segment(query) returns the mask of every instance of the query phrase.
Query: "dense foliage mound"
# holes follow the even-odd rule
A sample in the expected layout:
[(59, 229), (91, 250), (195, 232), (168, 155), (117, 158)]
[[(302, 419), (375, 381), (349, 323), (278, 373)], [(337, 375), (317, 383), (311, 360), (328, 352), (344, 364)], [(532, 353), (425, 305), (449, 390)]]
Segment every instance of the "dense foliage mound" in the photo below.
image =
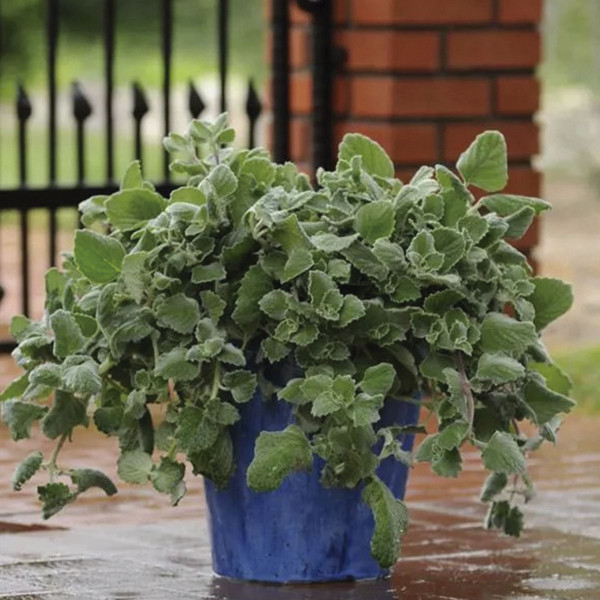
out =
[[(491, 193), (503, 189), (507, 180), (505, 141), (499, 132), (485, 132), (459, 157), (458, 176), (443, 166), (421, 168), (407, 185), (394, 178), (393, 164), (378, 144), (359, 134), (347, 135), (340, 145), (336, 170), (317, 174), (318, 188), (292, 164), (275, 165), (264, 150), (232, 149), (234, 135), (223, 114), (214, 124), (194, 120), (185, 136), (172, 134), (164, 143), (178, 158), (171, 167), (188, 181), (165, 199), (143, 180), (137, 162), (130, 166), (117, 194), (89, 199), (80, 206), (85, 229), (76, 232), (73, 253), (65, 255), (62, 271), (51, 269), (46, 276), (46, 313), (41, 323), (15, 316), (11, 330), (19, 345), (13, 356), (26, 372), (4, 392), (2, 414), (16, 441), (29, 436), (32, 424), (39, 420), (43, 435), (58, 442), (51, 457), (32, 452), (16, 470), (13, 483), (17, 490), (40, 469), (46, 469), (50, 482), (37, 488), (47, 518), (93, 486), (111, 495), (117, 490), (107, 476), (93, 469), (71, 469), (57, 464), (58, 452), (77, 426), (87, 426), (90, 415), (99, 431), (118, 438), (121, 451), (117, 469), (123, 481), (149, 483), (178, 503), (185, 493), (185, 458), (193, 470), (224, 486), (235, 469), (229, 427), (239, 419), (238, 405), (251, 400), (257, 388), (294, 406), (297, 423), (280, 432), (263, 432), (257, 440), (254, 460), (247, 473), (248, 484), (258, 491), (274, 490), (293, 469), (312, 469), (314, 454), (325, 460), (320, 476), (324, 486), (363, 487), (363, 499), (374, 511), (376, 527), (371, 550), (382, 566), (394, 564), (407, 522), (407, 510), (375, 474), (380, 461), (390, 455), (409, 466), (414, 458), (401, 448), (402, 436), (416, 428), (377, 425), (383, 402), (412, 401), (416, 392), (423, 392), (430, 432), (415, 454), (441, 476), (456, 477), (461, 470), (461, 447), (475, 447), (490, 474), (481, 498), (491, 503), (487, 524), (518, 536), (523, 524), (518, 504), (532, 496), (525, 456), (544, 440), (554, 441), (561, 413), (571, 410), (568, 378), (552, 363), (539, 339), (539, 331), (571, 306), (571, 289), (561, 281), (533, 276), (524, 256), (506, 241), (519, 238), (548, 204), (540, 199), (495, 193), (476, 200), (469, 185)], [(299, 367), (299, 376), (277, 389), (267, 372), (285, 361)], [(537, 435), (527, 438), (518, 427), (524, 419), (537, 426)]]

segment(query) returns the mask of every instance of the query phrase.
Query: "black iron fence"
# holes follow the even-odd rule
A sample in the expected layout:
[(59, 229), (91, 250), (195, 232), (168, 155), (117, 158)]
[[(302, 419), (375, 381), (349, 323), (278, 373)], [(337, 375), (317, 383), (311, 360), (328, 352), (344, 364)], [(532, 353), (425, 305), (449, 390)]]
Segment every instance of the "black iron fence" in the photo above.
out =
[[(71, 84), (70, 111), (76, 137), (76, 184), (62, 185), (57, 178), (57, 157), (61, 151), (62, 132), (57, 130), (57, 113), (60, 98), (57, 92), (57, 48), (61, 32), (59, 28), (60, 0), (45, 0), (45, 33), (47, 128), (47, 183), (42, 186), (29, 186), (28, 159), (31, 149), (28, 143), (28, 125), (36, 107), (32, 105), (26, 82), (18, 83), (14, 118), (17, 126), (18, 186), (8, 189), (0, 184), (0, 237), (2, 215), (9, 211), (18, 211), (19, 257), (9, 257), (19, 263), (19, 281), (12, 275), (8, 281), (0, 271), (0, 292), (7, 290), (20, 296), (19, 310), (26, 315), (31, 312), (30, 270), (31, 262), (30, 247), (29, 213), (33, 209), (44, 209), (48, 212), (47, 231), (47, 266), (54, 266), (57, 258), (57, 210), (67, 207), (74, 208), (88, 196), (113, 193), (117, 189), (115, 179), (115, 35), (118, 0), (102, 0), (103, 89), (103, 107), (93, 105), (82, 84), (76, 81)], [(300, 7), (313, 13), (314, 99), (313, 125), (314, 131), (313, 164), (327, 165), (331, 146), (330, 79), (329, 69), (331, 46), (331, 0), (297, 0)], [(273, 132), (272, 147), (274, 158), (279, 161), (288, 160), (290, 111), (289, 94), (289, 0), (272, 0), (272, 69), (271, 76)], [(161, 127), (165, 134), (171, 130), (174, 0), (160, 0), (160, 37), (162, 82), (161, 91)], [(218, 101), (221, 112), (228, 109), (230, 0), (215, 0), (218, 73)], [(89, 185), (86, 170), (86, 125), (93, 111), (103, 109), (102, 128), (105, 158), (104, 182), (99, 185)], [(133, 81), (131, 85), (130, 113), (133, 136), (132, 158), (142, 159), (144, 144), (142, 122), (150, 111), (147, 93), (141, 83)], [(262, 111), (262, 102), (251, 78), (249, 77), (244, 109), (248, 124), (248, 146), (253, 147), (256, 140), (257, 123)], [(187, 107), (190, 117), (197, 118), (206, 110), (206, 104), (200, 91), (189, 81)], [(155, 183), (158, 191), (168, 195), (172, 189), (166, 152), (161, 162), (162, 177)], [(10, 350), (15, 344), (6, 335), (0, 341), (0, 351)], [(263, 1), (256, 0), (258, 11), (263, 9)]]

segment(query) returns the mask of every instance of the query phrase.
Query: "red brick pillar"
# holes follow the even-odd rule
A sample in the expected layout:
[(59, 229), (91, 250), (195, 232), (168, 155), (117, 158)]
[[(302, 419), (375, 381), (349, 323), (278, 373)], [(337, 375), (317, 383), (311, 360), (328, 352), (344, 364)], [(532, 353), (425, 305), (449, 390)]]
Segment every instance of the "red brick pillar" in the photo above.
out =
[[(537, 196), (540, 191), (540, 175), (532, 168), (531, 159), (539, 150), (538, 129), (532, 118), (538, 108), (539, 88), (534, 71), (540, 59), (540, 38), (538, 29), (543, 0), (335, 0), (335, 45), (346, 50), (345, 68), (336, 75), (334, 94), (336, 144), (347, 131), (360, 131), (379, 141), (395, 162), (399, 177), (406, 181), (420, 165), (440, 162), (453, 166), (460, 152), (484, 129), (499, 129), (506, 137), (509, 150), (510, 172), (509, 192)], [(291, 34), (294, 72), (291, 87), (293, 114), (292, 135), (293, 159), (305, 162), (309, 155), (310, 78), (308, 72), (308, 16), (294, 9), (294, 23)], [(518, 245), (527, 250), (537, 242), (537, 227), (533, 227)]]

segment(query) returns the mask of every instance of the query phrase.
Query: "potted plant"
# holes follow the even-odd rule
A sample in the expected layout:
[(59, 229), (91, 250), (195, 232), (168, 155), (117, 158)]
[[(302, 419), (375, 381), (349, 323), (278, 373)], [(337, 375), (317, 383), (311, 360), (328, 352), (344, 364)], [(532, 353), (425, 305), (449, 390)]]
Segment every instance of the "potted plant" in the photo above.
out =
[[(443, 166), (421, 168), (407, 185), (394, 178), (394, 166), (379, 144), (357, 133), (343, 137), (335, 170), (317, 172), (317, 188), (291, 163), (275, 165), (264, 149), (234, 150), (234, 133), (223, 114), (213, 123), (194, 120), (185, 135), (169, 135), (164, 146), (178, 156), (171, 168), (188, 179), (166, 199), (142, 178), (139, 163), (130, 165), (116, 194), (88, 199), (79, 206), (85, 228), (75, 233), (74, 252), (65, 254), (62, 271), (50, 269), (46, 276), (45, 316), (40, 323), (18, 315), (11, 323), (18, 346), (13, 355), (25, 372), (2, 393), (2, 415), (16, 441), (29, 435), (34, 421), (57, 446), (49, 457), (34, 451), (17, 467), (12, 484), (17, 491), (39, 470), (46, 470), (49, 482), (37, 488), (46, 519), (94, 486), (114, 495), (116, 488), (107, 476), (93, 469), (72, 469), (58, 462), (60, 450), (75, 429), (92, 421), (101, 433), (119, 437), (119, 478), (134, 484), (150, 483), (177, 504), (185, 494), (185, 470), (205, 476), (215, 573), (235, 578), (280, 582), (374, 578), (384, 576), (396, 561), (408, 518), (403, 498), (412, 445), (420, 409), (435, 417), (415, 456), (442, 477), (456, 477), (461, 469), (461, 446), (476, 447), (489, 474), (481, 499), (490, 504), (486, 525), (517, 536), (523, 527), (519, 503), (533, 495), (525, 457), (544, 440), (554, 441), (561, 414), (571, 410), (568, 378), (553, 364), (540, 340), (540, 330), (570, 307), (571, 288), (557, 280), (533, 276), (525, 257), (505, 240), (519, 238), (548, 204), (540, 199), (497, 193), (507, 182), (506, 145), (500, 132), (486, 131), (459, 157), (458, 176)], [(528, 436), (518, 425), (525, 420), (533, 425)], [(471, 186), (490, 194), (475, 200)]]

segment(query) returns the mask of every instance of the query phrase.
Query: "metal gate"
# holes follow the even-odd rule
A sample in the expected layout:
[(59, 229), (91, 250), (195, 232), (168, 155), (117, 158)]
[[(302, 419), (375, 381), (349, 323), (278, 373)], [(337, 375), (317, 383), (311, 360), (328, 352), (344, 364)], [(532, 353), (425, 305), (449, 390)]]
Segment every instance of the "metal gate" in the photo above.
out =
[[(76, 137), (76, 185), (62, 186), (57, 177), (57, 157), (61, 151), (61, 139), (57, 129), (57, 46), (61, 33), (59, 28), (60, 0), (45, 0), (45, 51), (48, 155), (47, 162), (47, 183), (41, 187), (30, 187), (27, 160), (31, 149), (28, 144), (28, 122), (34, 111), (25, 82), (18, 85), (14, 117), (17, 123), (18, 188), (6, 189), (0, 184), (0, 236), (2, 214), (9, 210), (19, 212), (19, 280), (7, 280), (0, 272), (0, 286), (6, 290), (19, 290), (21, 313), (28, 315), (31, 311), (31, 271), (29, 212), (33, 209), (46, 209), (48, 213), (47, 235), (48, 239), (47, 266), (54, 266), (57, 258), (57, 210), (66, 207), (74, 208), (83, 200), (93, 195), (110, 194), (117, 190), (115, 179), (115, 28), (118, 6), (117, 0), (102, 0), (102, 10), (103, 88), (103, 135), (105, 159), (104, 182), (100, 185), (88, 185), (86, 173), (86, 123), (95, 109), (81, 84), (76, 81), (71, 84), (70, 111)], [(312, 13), (313, 65), (313, 165), (329, 165), (332, 137), (331, 92), (331, 0), (297, 0), (299, 7)], [(271, 0), (271, 29), (273, 38), (271, 64), (272, 113), (273, 117), (272, 148), (274, 159), (280, 162), (289, 159), (289, 133), (290, 113), (289, 90), (289, 0)], [(162, 129), (166, 135), (171, 129), (174, 0), (159, 0), (162, 85), (160, 107)], [(228, 108), (230, 0), (215, 0), (219, 104), (222, 112)], [(144, 148), (142, 122), (150, 110), (147, 93), (140, 83), (132, 82), (129, 108), (134, 132), (132, 158), (142, 159)], [(248, 123), (248, 147), (255, 145), (257, 123), (262, 111), (262, 101), (249, 77), (244, 109)], [(187, 105), (190, 117), (198, 118), (206, 108), (201, 92), (189, 83)], [(168, 156), (165, 152), (162, 161), (162, 179), (154, 183), (161, 194), (168, 195), (173, 186), (170, 180)], [(0, 352), (10, 351), (15, 345), (6, 333), (0, 338)], [(261, 0), (256, 0), (257, 10), (264, 10)], [(0, 23), (2, 19), (2, 9), (0, 5)]]

